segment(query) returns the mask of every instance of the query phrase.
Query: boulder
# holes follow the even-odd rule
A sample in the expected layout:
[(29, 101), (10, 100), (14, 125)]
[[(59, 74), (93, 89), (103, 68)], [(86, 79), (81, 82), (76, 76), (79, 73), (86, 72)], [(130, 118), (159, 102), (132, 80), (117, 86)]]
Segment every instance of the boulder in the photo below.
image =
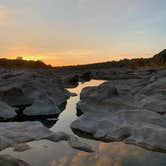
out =
[(92, 99), (96, 99), (100, 101), (106, 99), (107, 99), (111, 97), (116, 95), (116, 96), (118, 95), (118, 91), (117, 88), (109, 84), (109, 82), (106, 82), (97, 87), (87, 87), (83, 89), (80, 95), (80, 99), (87, 99), (85, 98)]
[(73, 148), (79, 150), (91, 153), (92, 152), (94, 152), (94, 149), (88, 144), (81, 141), (76, 137), (71, 135), (69, 135), (63, 132), (58, 132), (49, 137), (47, 139), (54, 142), (64, 141), (68, 141), (69, 145)]
[(61, 112), (59, 108), (58, 108), (56, 104), (50, 102), (44, 101), (36, 101), (31, 105), (33, 106), (26, 107), (24, 111), (23, 112), (24, 115), (31, 116), (46, 116), (59, 114)]
[(0, 100), (4, 101), (10, 105), (10, 106), (17, 107), (26, 107), (33, 106), (29, 108), (28, 109), (28, 114), (25, 110), (26, 115), (29, 114), (33, 115), (34, 113), (35, 117), (37, 113), (40, 115), (46, 115), (50, 113), (52, 116), (53, 112), (59, 112), (58, 107), (67, 101), (67, 100), (70, 96), (70, 92), (69, 92), (62, 86), (61, 82), (58, 77), (56, 77), (52, 71), (39, 69), (37, 70), (33, 70), (13, 71), (9, 71), (3, 74), (4, 75), (0, 77)]
[(77, 137), (71, 136), (70, 135), (69, 142), (70, 146), (75, 149), (87, 152), (91, 153), (96, 151), (88, 144), (80, 141)]
[(17, 115), (14, 108), (11, 107), (7, 104), (1, 101), (0, 102), (0, 118), (5, 119), (9, 119), (13, 118)]
[(66, 88), (73, 88), (78, 86), (79, 78), (77, 75), (71, 75), (63, 77), (62, 82), (63, 86)]

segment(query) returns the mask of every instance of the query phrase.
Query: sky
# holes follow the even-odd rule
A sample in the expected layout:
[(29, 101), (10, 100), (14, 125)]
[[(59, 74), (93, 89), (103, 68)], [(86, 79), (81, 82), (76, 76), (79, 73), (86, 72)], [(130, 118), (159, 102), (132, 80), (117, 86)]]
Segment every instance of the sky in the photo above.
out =
[(20, 56), (27, 60), (41, 60), (54, 66), (58, 66), (82, 64), (101, 62), (126, 58), (149, 57), (157, 53), (166, 48), (166, 0), (0, 0), (0, 58), (15, 58)]

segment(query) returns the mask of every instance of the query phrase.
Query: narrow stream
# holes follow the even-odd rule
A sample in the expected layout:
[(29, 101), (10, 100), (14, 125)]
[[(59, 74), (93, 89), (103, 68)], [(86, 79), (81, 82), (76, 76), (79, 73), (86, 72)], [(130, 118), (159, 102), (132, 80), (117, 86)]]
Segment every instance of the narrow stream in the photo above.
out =
[[(157, 152), (149, 151), (139, 147), (132, 145), (127, 145), (122, 142), (106, 143), (98, 141), (91, 140), (84, 138), (78, 137), (82, 140), (89, 143), (95, 148), (96, 152), (94, 153), (88, 153), (80, 151), (73, 149), (65, 142), (55, 143), (45, 140), (39, 141), (35, 141), (28, 144), (32, 147), (30, 150), (21, 153), (17, 152), (13, 152), (12, 147), (0, 152), (0, 154), (9, 154), (13, 156), (23, 160), (29, 163), (33, 166), (149, 166), (166, 166), (166, 154)], [(62, 131), (73, 135), (78, 136), (74, 134), (70, 128), (71, 122), (77, 119), (76, 112), (76, 104), (80, 99), (79, 94), (84, 87), (91, 86), (96, 86), (102, 83), (103, 81), (96, 80), (92, 80), (85, 83), (80, 83), (78, 87), (68, 90), (79, 95), (69, 98), (65, 109), (60, 115), (57, 122), (52, 126), (51, 130), (55, 132)]]

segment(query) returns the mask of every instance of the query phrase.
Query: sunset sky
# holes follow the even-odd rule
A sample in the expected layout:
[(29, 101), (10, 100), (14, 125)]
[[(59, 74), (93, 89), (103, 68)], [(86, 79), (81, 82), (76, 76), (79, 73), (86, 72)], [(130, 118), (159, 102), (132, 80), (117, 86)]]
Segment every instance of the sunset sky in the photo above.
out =
[(42, 60), (47, 63), (54, 65), (61, 65), (82, 64), (120, 59), (125, 58), (148, 57), (166, 48), (166, 0), (0, 0), (0, 57), (11, 58), (16, 58), (17, 56), (21, 56), (28, 60)]

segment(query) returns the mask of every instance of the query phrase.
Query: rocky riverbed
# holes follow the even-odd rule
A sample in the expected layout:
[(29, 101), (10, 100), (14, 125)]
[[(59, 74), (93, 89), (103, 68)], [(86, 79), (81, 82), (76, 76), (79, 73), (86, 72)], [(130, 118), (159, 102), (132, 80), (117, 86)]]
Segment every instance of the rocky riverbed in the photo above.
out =
[(95, 72), (93, 76), (98, 79), (103, 78), (110, 80), (96, 87), (87, 87), (82, 90), (80, 99), (81, 99), (77, 106), (78, 111), (82, 114), (78, 119), (71, 124), (72, 129), (83, 132), (89, 135), (93, 138), (98, 140), (109, 141), (123, 141), (128, 144), (134, 144), (148, 149), (155, 150), (166, 151), (166, 145), (165, 141), (166, 135), (166, 101), (165, 103), (166, 95), (166, 70), (150, 69), (141, 69), (137, 70), (127, 70), (119, 71), (121, 70), (111, 71), (110, 76), (108, 71), (99, 71)]
[[(42, 139), (54, 142), (67, 141), (71, 147), (82, 151), (91, 152), (96, 151), (93, 147), (74, 136), (63, 132), (54, 132), (45, 127), (39, 121), (50, 118), (56, 119), (62, 112), (68, 99), (76, 94), (69, 92), (66, 88), (76, 87), (79, 81), (86, 81), (91, 79), (106, 80), (105, 82), (98, 86), (84, 88), (80, 95), (80, 100), (77, 104), (77, 111), (78, 119), (72, 122), (71, 127), (76, 134), (81, 132), (83, 135), (87, 135), (91, 139), (109, 142), (121, 141), (127, 144), (133, 144), (147, 149), (165, 152), (166, 148), (165, 137), (166, 139), (166, 105), (165, 101), (166, 97), (166, 70), (157, 68), (142, 68), (136, 69), (120, 68), (108, 69), (77, 71), (78, 72), (70, 71), (71, 72), (44, 69), (26, 70), (16, 70), (0, 69), (0, 132), (0, 151), (11, 146), (17, 151), (24, 151), (31, 148), (25, 143)], [(21, 163), (27, 164), (20, 160), (7, 156), (1, 155), (0, 160)]]

